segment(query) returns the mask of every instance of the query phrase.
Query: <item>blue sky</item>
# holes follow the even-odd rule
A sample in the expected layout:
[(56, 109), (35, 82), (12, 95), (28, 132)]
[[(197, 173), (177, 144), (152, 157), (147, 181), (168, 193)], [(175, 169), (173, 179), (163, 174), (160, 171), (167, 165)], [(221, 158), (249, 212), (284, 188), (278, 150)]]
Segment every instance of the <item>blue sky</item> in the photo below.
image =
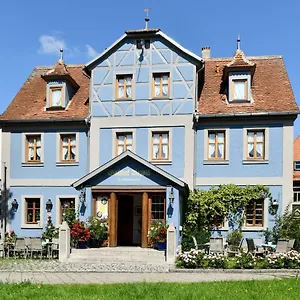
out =
[[(70, 64), (87, 63), (93, 56), (102, 51), (117, 39), (128, 29), (138, 29), (144, 27), (144, 8), (150, 8), (150, 22), (149, 27), (158, 28), (181, 44), (186, 48), (199, 55), (203, 46), (211, 46), (212, 57), (229, 57), (233, 55), (236, 48), (237, 35), (241, 34), (241, 46), (246, 55), (252, 56), (261, 55), (282, 55), (284, 59), (298, 105), (300, 105), (300, 88), (299, 79), (300, 61), (299, 57), (300, 39), (299, 29), (300, 25), (299, 13), (300, 9), (300, 1), (292, 0), (284, 2), (277, 0), (253, 0), (249, 1), (227, 0), (212, 0), (208, 1), (190, 0), (181, 1), (175, 0), (157, 0), (105, 1), (93, 0), (83, 1), (75, 0), (71, 1), (55, 0), (50, 1), (32, 0), (28, 1), (20, 0), (1, 1), (0, 8), (0, 37), (1, 41), (0, 64), (2, 68), (0, 75), (0, 89), (1, 95), (0, 110), (2, 114), (36, 65), (52, 65), (58, 60), (60, 44), (65, 48), (65, 61)], [(300, 119), (296, 121), (295, 136), (300, 133)]]

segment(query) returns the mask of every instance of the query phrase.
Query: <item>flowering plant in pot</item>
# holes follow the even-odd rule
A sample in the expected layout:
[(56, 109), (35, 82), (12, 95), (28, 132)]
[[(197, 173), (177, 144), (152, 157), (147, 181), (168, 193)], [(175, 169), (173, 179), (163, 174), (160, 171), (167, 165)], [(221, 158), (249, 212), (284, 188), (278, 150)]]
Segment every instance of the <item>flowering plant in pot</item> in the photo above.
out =
[(166, 245), (167, 233), (168, 225), (163, 221), (158, 220), (156, 221), (155, 221), (151, 224), (148, 236), (150, 240), (156, 249), (162, 250), (166, 249)]
[(104, 241), (107, 240), (107, 234), (108, 230), (107, 221), (106, 219), (102, 219), (95, 217), (92, 216), (88, 218), (87, 222), (90, 233), (90, 246), (93, 247), (98, 247), (103, 244)]
[(87, 242), (87, 241), (90, 237), (90, 232), (85, 222), (81, 221), (77, 221), (73, 223), (71, 229), (70, 234), (74, 244), (77, 247), (81, 247), (86, 248)]

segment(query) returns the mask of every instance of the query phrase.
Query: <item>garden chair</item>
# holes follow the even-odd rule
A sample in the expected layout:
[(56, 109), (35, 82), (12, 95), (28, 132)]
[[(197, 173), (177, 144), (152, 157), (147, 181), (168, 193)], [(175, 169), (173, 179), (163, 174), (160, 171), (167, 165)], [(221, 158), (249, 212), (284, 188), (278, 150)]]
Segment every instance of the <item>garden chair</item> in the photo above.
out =
[(26, 250), (26, 256), (27, 258), (29, 254), (29, 250), (31, 247), (31, 241), (30, 237), (24, 237), (25, 244)]
[(288, 250), (286, 251), (291, 251), (293, 249), (295, 241), (295, 239), (289, 239), (288, 244)]
[(40, 252), (40, 259), (42, 259), (44, 253), (46, 253), (46, 249), (44, 249), (42, 245), (42, 241), (41, 238), (30, 238), (31, 244), (30, 248), (29, 249), (30, 254), (31, 252), (31, 257), (32, 259), (34, 255), (36, 252), (37, 256), (38, 256)]
[(215, 238), (211, 237), (213, 238), (210, 238), (210, 242), (209, 253), (224, 253), (224, 241), (223, 237)]
[(289, 240), (283, 239), (279, 239), (276, 246), (276, 251), (274, 252), (279, 253), (287, 253), (288, 251)]
[(248, 251), (247, 253), (250, 253), (255, 256), (260, 255), (262, 255), (262, 257), (265, 253), (263, 249), (259, 248), (256, 247), (254, 241), (254, 239), (252, 238), (246, 238), (246, 240)]
[(27, 252), (26, 245), (25, 247), (25, 242), (24, 238), (17, 238), (13, 249), (14, 258), (16, 258), (16, 255), (18, 255), (20, 259), (21, 255), (25, 258), (26, 258)]
[(54, 257), (58, 258), (59, 254), (59, 239), (52, 239), (53, 245), (52, 243), (51, 253), (52, 251), (51, 256), (53, 259)]
[(241, 253), (242, 246), (244, 241), (244, 238), (242, 238), (238, 246), (232, 245), (230, 245), (227, 251), (228, 256), (234, 256)]

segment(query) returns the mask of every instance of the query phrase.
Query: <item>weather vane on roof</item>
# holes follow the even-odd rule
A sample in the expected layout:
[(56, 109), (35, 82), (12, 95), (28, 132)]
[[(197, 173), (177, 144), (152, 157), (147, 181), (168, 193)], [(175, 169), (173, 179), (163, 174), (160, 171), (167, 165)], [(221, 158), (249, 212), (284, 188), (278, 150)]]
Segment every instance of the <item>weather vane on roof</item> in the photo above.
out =
[(145, 27), (146, 31), (148, 28), (148, 23), (150, 19), (149, 18), (149, 13), (150, 9), (149, 8), (145, 8), (147, 9), (144, 9), (145, 14), (146, 12), (145, 22), (146, 22)]
[(61, 46), (60, 51), (60, 61), (63, 61), (63, 49)]
[(238, 35), (237, 42), (237, 49), (240, 50), (240, 46), (241, 42), (240, 35)]

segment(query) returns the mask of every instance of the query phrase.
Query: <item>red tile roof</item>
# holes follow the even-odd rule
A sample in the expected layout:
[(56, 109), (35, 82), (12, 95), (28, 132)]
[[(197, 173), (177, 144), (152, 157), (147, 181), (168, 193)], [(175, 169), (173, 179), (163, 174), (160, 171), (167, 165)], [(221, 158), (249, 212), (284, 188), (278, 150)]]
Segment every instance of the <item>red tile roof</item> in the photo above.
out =
[[(57, 66), (45, 67), (36, 67), (1, 117), (0, 120), (38, 120), (42, 119), (46, 120), (57, 119), (82, 119), (87, 117), (89, 113), (89, 77), (83, 70), (84, 65), (69, 65), (63, 66), (61, 65)], [(78, 84), (79, 88), (73, 96), (66, 109), (62, 110), (46, 110), (46, 89), (47, 83), (42, 77), (49, 74), (49, 72), (53, 74), (54, 72), (63, 73), (55, 75), (69, 76)]]
[[(297, 113), (298, 109), (285, 66), (282, 57), (268, 57), (248, 57), (247, 61), (256, 66), (252, 81), (252, 85), (251, 90), (253, 99), (252, 103), (228, 103), (225, 89), (228, 83), (223, 80), (224, 69), (232, 60), (232, 58), (223, 58), (207, 59), (205, 62), (205, 80), (204, 85), (201, 91), (200, 98), (198, 105), (198, 114), (224, 114), (263, 113), (261, 112), (275, 113), (290, 112)], [(242, 64), (243, 59), (238, 59), (235, 63)]]
[[(294, 154), (293, 153), (294, 157), (294, 161), (300, 161), (300, 135), (298, 135), (294, 142), (293, 148)], [(293, 176), (293, 180), (300, 180), (300, 171), (296, 171), (294, 170)]]

